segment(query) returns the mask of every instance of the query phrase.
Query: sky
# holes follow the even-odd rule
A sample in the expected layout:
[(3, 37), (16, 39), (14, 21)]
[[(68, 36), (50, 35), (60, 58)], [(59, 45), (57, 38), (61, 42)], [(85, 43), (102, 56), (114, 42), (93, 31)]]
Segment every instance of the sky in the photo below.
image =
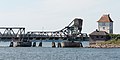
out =
[(72, 20), (76, 18), (80, 18), (83, 19), (83, 26), (82, 33), (88, 33), (88, 34), (96, 30), (98, 26), (97, 27), (97, 22), (103, 14), (110, 14), (111, 19), (114, 21), (113, 28), (114, 26), (114, 33), (120, 33), (120, 27), (119, 29), (120, 23), (120, 0), (0, 0), (0, 26), (3, 27), (25, 27), (26, 29), (26, 31), (54, 31), (59, 30), (63, 28), (69, 24)]

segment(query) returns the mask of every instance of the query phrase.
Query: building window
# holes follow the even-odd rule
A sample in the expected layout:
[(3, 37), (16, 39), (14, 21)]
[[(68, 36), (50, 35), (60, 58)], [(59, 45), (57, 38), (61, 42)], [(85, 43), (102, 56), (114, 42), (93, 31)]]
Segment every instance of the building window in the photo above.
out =
[(113, 30), (111, 28), (110, 33), (113, 33)]
[(110, 25), (111, 27), (111, 24)]
[(103, 38), (103, 36), (100, 37)]
[(99, 23), (99, 26), (102, 26), (102, 23)]
[(102, 26), (105, 26), (105, 23), (102, 23)]
[(99, 38), (99, 36), (96, 36), (96, 38)]
[(105, 27), (102, 28), (105, 30)]

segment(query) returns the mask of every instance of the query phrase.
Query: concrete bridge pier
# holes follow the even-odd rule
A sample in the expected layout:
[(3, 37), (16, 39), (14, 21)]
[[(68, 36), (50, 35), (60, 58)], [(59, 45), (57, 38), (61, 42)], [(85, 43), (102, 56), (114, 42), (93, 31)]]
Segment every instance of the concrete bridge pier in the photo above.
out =
[(56, 47), (55, 42), (52, 42), (52, 48), (55, 48)]
[(42, 42), (40, 42), (39, 45), (39, 47), (42, 47)]
[(83, 47), (82, 43), (80, 41), (80, 47)]
[(63, 44), (61, 44), (63, 48), (66, 47), (83, 47), (82, 43), (80, 42), (68, 41), (64, 42), (61, 43)]
[(36, 42), (33, 42), (33, 47), (36, 47)]
[(58, 48), (61, 47), (61, 43), (59, 41), (58, 44)]
[(12, 42), (11, 41), (9, 47), (13, 47), (14, 43)]

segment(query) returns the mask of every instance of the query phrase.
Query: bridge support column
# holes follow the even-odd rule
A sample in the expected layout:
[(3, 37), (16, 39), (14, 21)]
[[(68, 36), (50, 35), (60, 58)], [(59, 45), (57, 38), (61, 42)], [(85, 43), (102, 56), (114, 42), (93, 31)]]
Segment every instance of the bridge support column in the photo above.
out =
[(58, 43), (58, 47), (61, 47), (61, 43), (59, 41)]
[(33, 42), (33, 47), (36, 47), (36, 42)]
[(14, 43), (12, 42), (11, 41), (9, 47), (13, 47)]
[(39, 47), (42, 47), (42, 42), (40, 42), (39, 45)]
[(55, 42), (52, 42), (52, 46), (53, 48), (56, 47)]
[(82, 43), (80, 41), (80, 47), (83, 47)]

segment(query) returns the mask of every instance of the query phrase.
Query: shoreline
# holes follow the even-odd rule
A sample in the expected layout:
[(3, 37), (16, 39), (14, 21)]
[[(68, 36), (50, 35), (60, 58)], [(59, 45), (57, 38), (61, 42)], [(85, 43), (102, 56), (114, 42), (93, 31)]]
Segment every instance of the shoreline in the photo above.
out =
[(110, 44), (99, 45), (95, 44), (97, 45), (90, 45), (89, 48), (120, 48), (120, 45)]
[[(63, 47), (66, 48), (120, 48), (120, 47), (97, 47), (93, 46), (95, 47), (91, 46), (86, 46), (88, 47)], [(4, 46), (0, 46), (0, 48), (4, 48), (2, 47), (6, 48), (8, 47), (11, 48), (16, 48), (14, 47)], [(38, 48), (51, 48), (53, 47), (36, 47)], [(35, 47), (29, 47), (30, 48), (37, 48)], [(17, 47), (20, 48), (24, 48), (22, 47)], [(25, 48), (29, 48), (27, 47), (25, 47)], [(57, 46), (56, 48), (58, 48)], [(61, 48), (62, 48), (62, 47), (61, 46)]]

